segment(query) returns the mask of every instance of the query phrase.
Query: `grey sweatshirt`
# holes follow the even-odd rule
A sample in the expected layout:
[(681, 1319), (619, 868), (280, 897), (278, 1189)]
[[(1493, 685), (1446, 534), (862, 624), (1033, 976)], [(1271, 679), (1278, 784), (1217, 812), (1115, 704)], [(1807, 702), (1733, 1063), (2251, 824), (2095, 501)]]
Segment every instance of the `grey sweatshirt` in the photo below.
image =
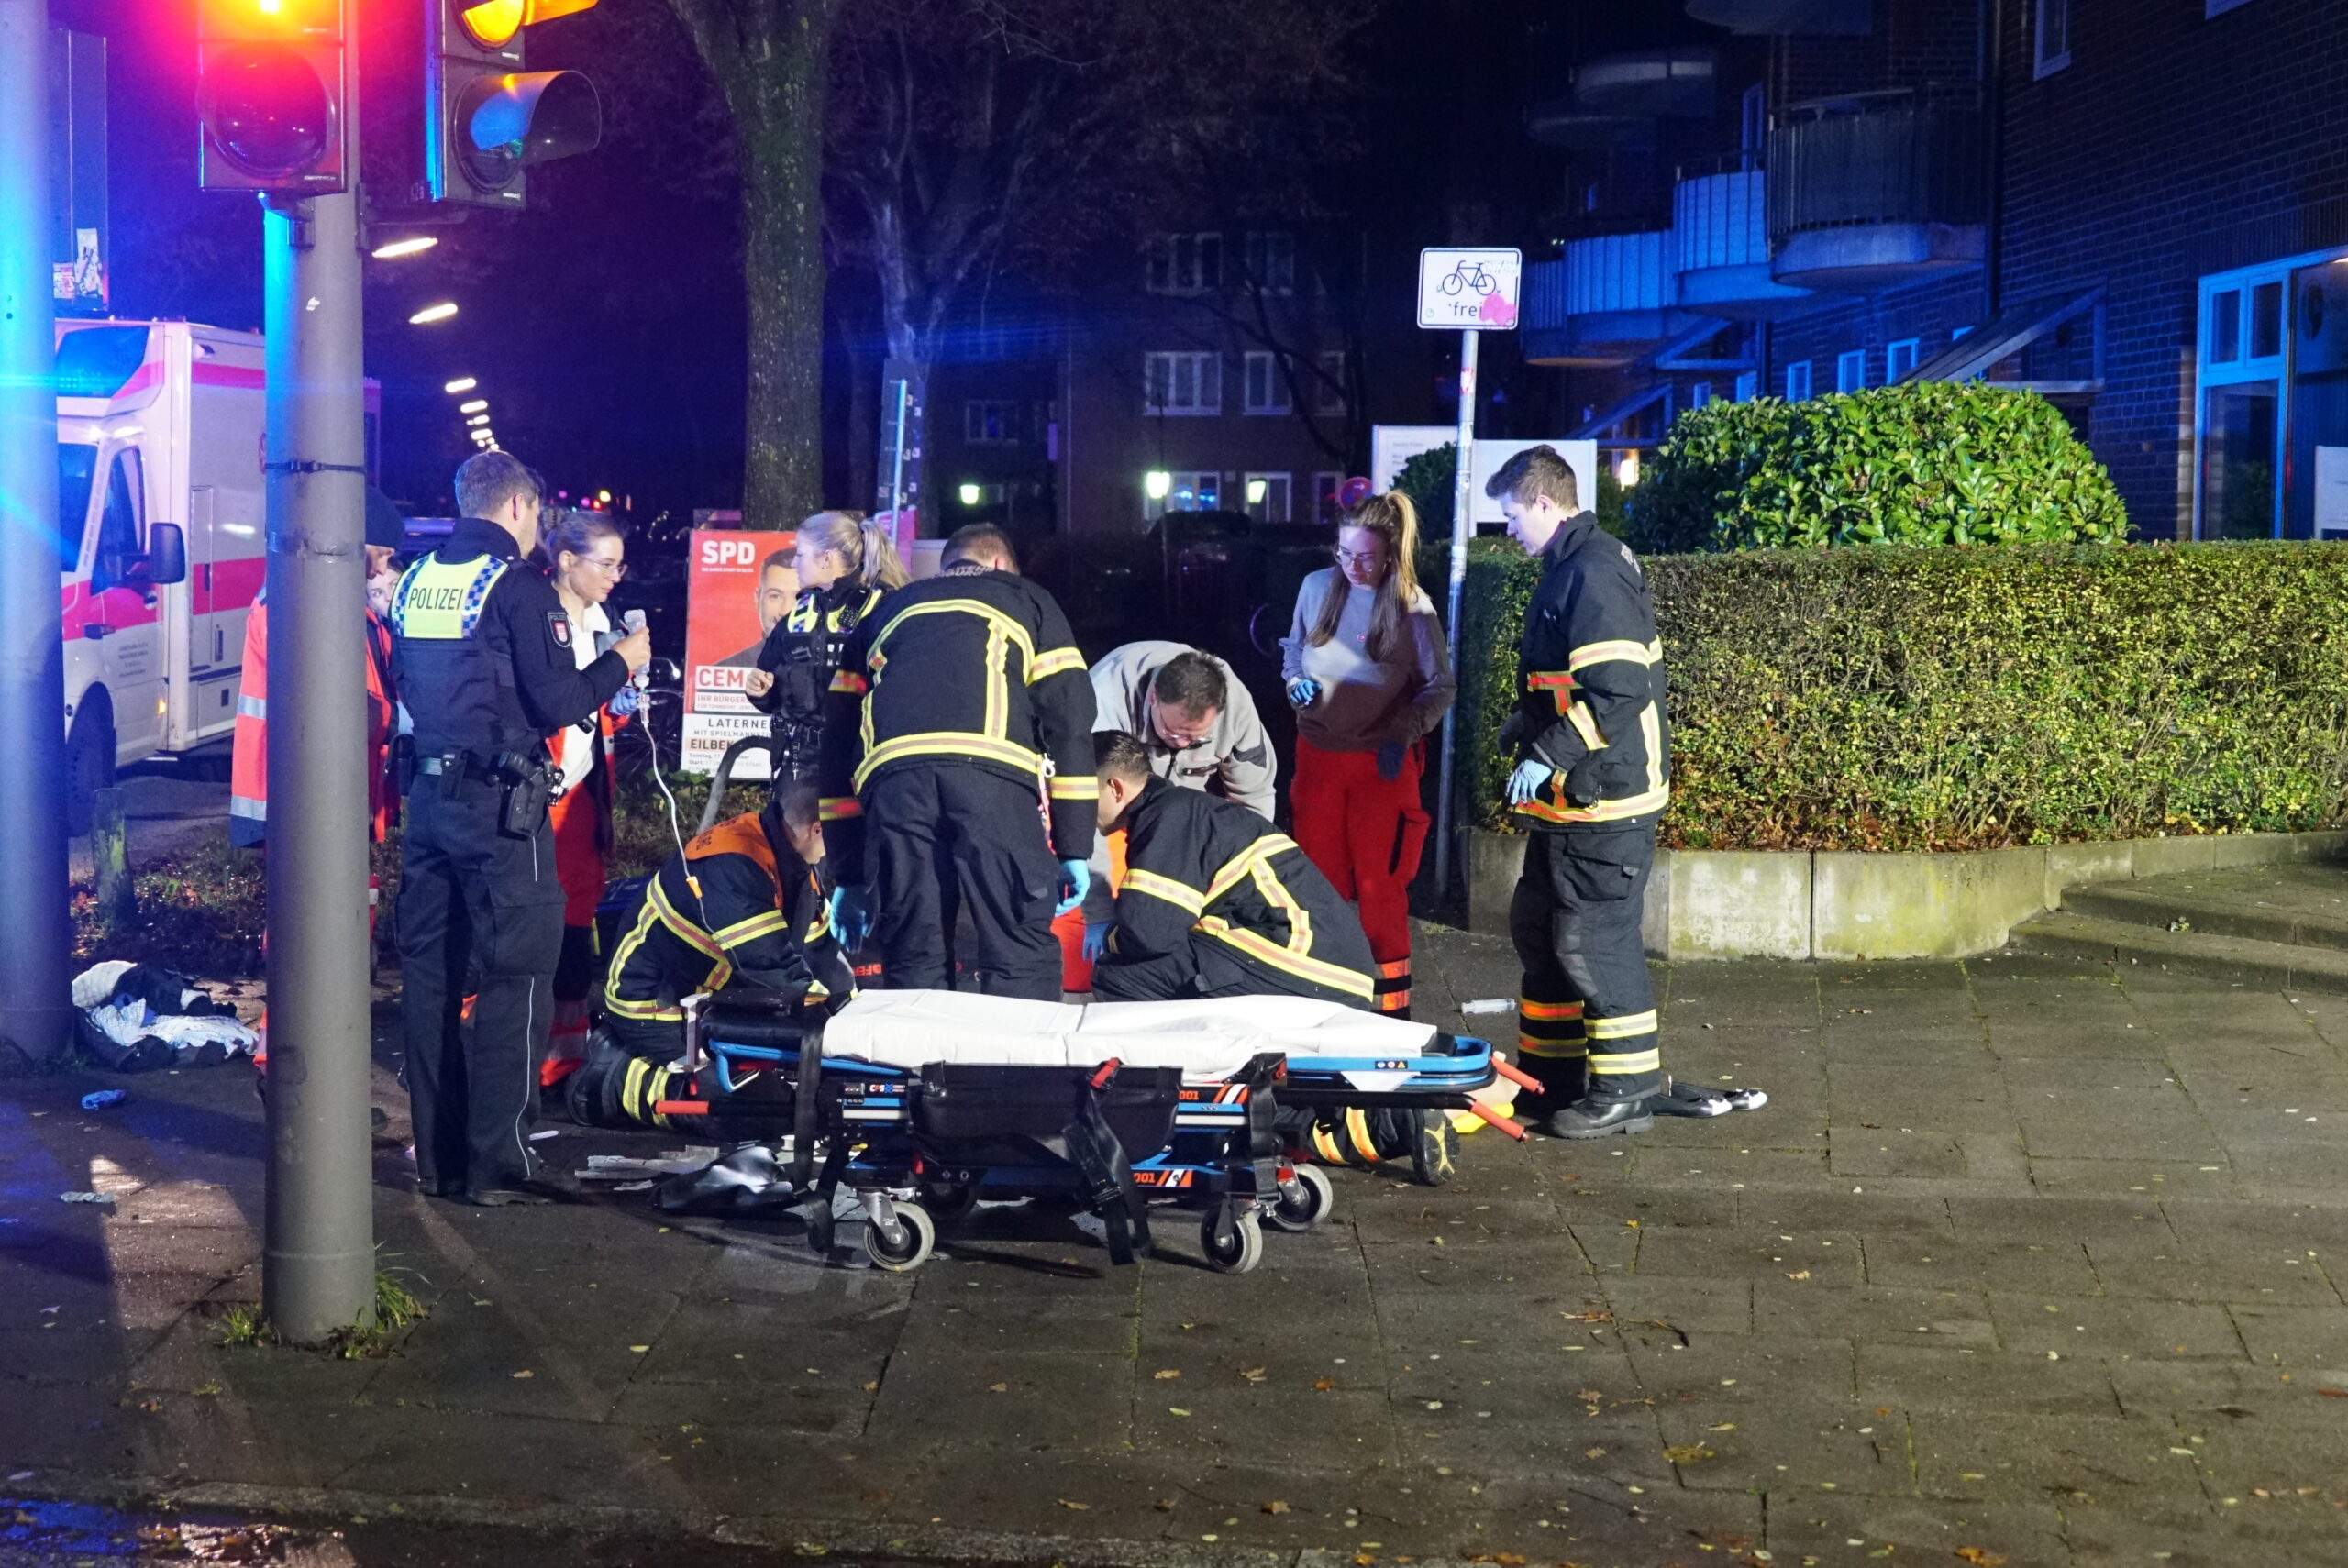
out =
[[(1297, 712), (1299, 735), (1319, 748), (1335, 751), (1370, 751), (1387, 744), (1413, 742), (1435, 728), (1456, 694), (1445, 637), (1432, 603), (1423, 591), (1418, 592), (1406, 618), (1412, 644), (1408, 658), (1379, 663), (1366, 646), (1376, 592), (1342, 583), (1334, 566), (1310, 574), (1300, 587), (1289, 635), (1282, 640), (1284, 683), (1309, 677), (1322, 688), (1312, 706)], [(1334, 580), (1348, 594), (1335, 634), (1326, 643), (1314, 646), (1308, 640)]]

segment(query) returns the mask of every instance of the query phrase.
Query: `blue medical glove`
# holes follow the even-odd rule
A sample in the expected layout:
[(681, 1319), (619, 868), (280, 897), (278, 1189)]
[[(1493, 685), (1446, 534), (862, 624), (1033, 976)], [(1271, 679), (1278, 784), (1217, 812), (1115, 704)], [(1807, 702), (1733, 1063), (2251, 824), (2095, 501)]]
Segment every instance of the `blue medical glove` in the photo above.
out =
[(1378, 749), (1376, 758), (1379, 774), (1381, 779), (1391, 781), (1398, 778), (1403, 765), (1406, 748), (1402, 743), (1386, 743)]
[(1103, 957), (1113, 922), (1087, 922), (1082, 939), (1082, 955), (1087, 963), (1098, 963)]
[(867, 888), (843, 885), (834, 889), (829, 905), (829, 922), (834, 935), (845, 949), (852, 953), (861, 949), (870, 934), (875, 909)]
[(1058, 862), (1060, 874), (1058, 881), (1058, 900), (1055, 909), (1055, 918), (1070, 912), (1082, 903), (1090, 888), (1090, 870), (1088, 861), (1081, 859), (1066, 859)]
[(1506, 793), (1510, 805), (1520, 805), (1535, 798), (1549, 782), (1554, 770), (1545, 763), (1534, 758), (1529, 758), (1519, 763), (1508, 780)]
[(1317, 699), (1320, 693), (1320, 683), (1312, 679), (1301, 677), (1290, 682), (1286, 689), (1286, 694), (1292, 706), (1301, 709), (1311, 706)]
[(641, 705), (642, 694), (633, 683), (623, 685), (607, 704), (608, 711), (615, 717), (625, 718), (635, 714)]

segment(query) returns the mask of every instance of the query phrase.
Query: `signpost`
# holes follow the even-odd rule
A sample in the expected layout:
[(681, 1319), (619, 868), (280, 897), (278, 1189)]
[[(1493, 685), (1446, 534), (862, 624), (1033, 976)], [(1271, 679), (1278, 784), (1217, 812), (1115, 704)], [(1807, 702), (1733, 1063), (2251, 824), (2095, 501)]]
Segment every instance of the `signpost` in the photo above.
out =
[[(1424, 329), (1456, 329), (1461, 335), (1455, 493), (1448, 581), (1447, 623), (1452, 667), (1458, 667), (1460, 624), (1468, 546), (1473, 531), (1473, 434), (1479, 334), (1484, 330), (1513, 330), (1517, 324), (1522, 275), (1522, 253), (1514, 248), (1443, 248), (1422, 250), (1418, 293), (1418, 325)], [(1437, 889), (1449, 889), (1452, 854), (1456, 704), (1445, 717), (1441, 743), (1435, 874)]]

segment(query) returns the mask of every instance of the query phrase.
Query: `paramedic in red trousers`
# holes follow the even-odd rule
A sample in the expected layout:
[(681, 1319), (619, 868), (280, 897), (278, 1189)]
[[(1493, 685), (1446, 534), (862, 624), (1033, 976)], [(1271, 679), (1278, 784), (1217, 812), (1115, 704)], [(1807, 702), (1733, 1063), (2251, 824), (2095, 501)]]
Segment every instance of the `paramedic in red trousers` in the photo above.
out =
[[(1103, 656), (1090, 670), (1096, 703), (1095, 730), (1136, 735), (1147, 750), (1153, 773), (1186, 789), (1210, 791), (1252, 810), (1268, 823), (1274, 819), (1277, 758), (1250, 695), (1223, 659), (1176, 642), (1146, 641), (1126, 644)], [(1114, 849), (1104, 837), (1096, 844), (1090, 869), (1092, 886), (1078, 931), (1075, 920), (1062, 921), (1057, 929), (1063, 950), (1063, 984), (1069, 992), (1088, 989), (1090, 963), (1098, 957), (1109, 928)]]
[(1501, 501), (1510, 536), (1541, 563), (1541, 575), (1526, 608), (1519, 666), (1517, 712), (1502, 733), (1516, 762), (1505, 791), (1514, 822), (1531, 832), (1511, 911), (1511, 932), (1523, 970), (1520, 1001), (1520, 1064), (1542, 1084), (1546, 1131), (1565, 1138), (1593, 1138), (1647, 1130), (1650, 1100), (1662, 1090), (1654, 996), (1641, 941), (1643, 901), (1653, 861), (1656, 820), (1668, 801), (1666, 679), (1652, 598), (1636, 557), (1579, 508), (1575, 474), (1554, 448), (1540, 445), (1512, 457), (1487, 484), (1487, 493)]
[[(511, 454), (493, 449), (468, 458), (455, 476), (460, 519), (439, 547), (410, 566), (394, 597), (395, 669), (413, 738), (398, 914), (404, 1055), (420, 1187), (428, 1194), (489, 1207), (548, 1200), (528, 1138), (562, 937), (564, 899), (547, 810), (556, 776), (545, 744), (552, 734), (593, 715), (649, 657), (648, 634), (634, 632), (581, 670), (568, 643), (569, 620), (554, 585), (522, 561), (537, 542), (541, 487)], [(470, 976), (475, 997), (469, 1029), (460, 1017)]]
[[(393, 801), (385, 763), (395, 723), (395, 697), (392, 673), (392, 638), (386, 617), (398, 578), (394, 557), (404, 541), (404, 521), (388, 502), (371, 495), (365, 524), (367, 685), (371, 835), (381, 843), (388, 828)], [(266, 745), (268, 619), (265, 601), (257, 600), (249, 610), (245, 628), (237, 714), (232, 734), (229, 831), (233, 846), (259, 848), (265, 842), (267, 809)]]
[[(584, 1063), (589, 1025), (588, 1001), (602, 966), (596, 949), (595, 912), (606, 882), (605, 858), (614, 843), (611, 733), (633, 712), (637, 692), (625, 684), (603, 709), (561, 729), (547, 742), (558, 774), (558, 792), (548, 811), (555, 836), (556, 868), (564, 900), (562, 945), (553, 981), (554, 1016), (538, 1077), (541, 1087), (551, 1087)], [(624, 532), (607, 513), (548, 509), (542, 547), (547, 571), (566, 615), (567, 636), (559, 629), (577, 668), (583, 672), (617, 638), (604, 603), (626, 573)]]
[(1295, 836), (1306, 855), (1358, 911), (1377, 967), (1376, 1008), (1390, 1016), (1408, 1018), (1411, 999), (1411, 943), (1407, 889), (1417, 872), (1430, 821), (1421, 795), (1425, 737), (1440, 722), (1456, 696), (1445, 637), (1431, 601), (1417, 586), (1414, 563), (1417, 533), (1414, 509), (1407, 495), (1388, 491), (1351, 506), (1339, 525), (1334, 566), (1313, 572), (1301, 585), (1283, 653), (1283, 680), (1297, 723), (1296, 772), (1290, 799)]
[(959, 530), (943, 547), (940, 574), (891, 591), (851, 632), (833, 688), (861, 701), (859, 723), (825, 725), (821, 812), (835, 864), (834, 930), (852, 952), (872, 933), (883, 958), (883, 985), (896, 988), (947, 988), (955, 976), (954, 933), (964, 913), (976, 933), (971, 962), (991, 994), (1058, 1001), (1061, 991), (1060, 954), (1050, 926), (1056, 913), (1078, 907), (1087, 891), (1097, 794), (1092, 769), (1093, 691), (1063, 612), (1047, 591), (1020, 577), (1008, 537), (980, 524)]

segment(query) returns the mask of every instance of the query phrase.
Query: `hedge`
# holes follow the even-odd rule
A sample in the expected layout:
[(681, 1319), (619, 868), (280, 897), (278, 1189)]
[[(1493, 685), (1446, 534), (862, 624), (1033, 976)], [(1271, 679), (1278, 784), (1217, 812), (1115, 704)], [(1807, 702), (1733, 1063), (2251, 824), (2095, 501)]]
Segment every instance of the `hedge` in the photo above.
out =
[(2125, 512), (2114, 485), (2057, 408), (2034, 393), (1988, 384), (1924, 381), (1789, 403), (1774, 398), (1715, 403), (1682, 413), (1648, 462), (1629, 505), (1627, 535), (1643, 552), (1867, 544), (2047, 544), (2119, 540), (2126, 532)]
[[(1943, 850), (2206, 833), (2319, 829), (2348, 822), (2348, 545), (2247, 543), (2145, 547), (1764, 551), (1648, 558), (1669, 679), (1675, 777), (1662, 841), (1685, 848)], [(1523, 603), (1538, 571), (1519, 551), (1487, 542), (1476, 547), (1463, 618), (1461, 736), (1464, 820), (1503, 825), (1498, 728), (1509, 708)]]

